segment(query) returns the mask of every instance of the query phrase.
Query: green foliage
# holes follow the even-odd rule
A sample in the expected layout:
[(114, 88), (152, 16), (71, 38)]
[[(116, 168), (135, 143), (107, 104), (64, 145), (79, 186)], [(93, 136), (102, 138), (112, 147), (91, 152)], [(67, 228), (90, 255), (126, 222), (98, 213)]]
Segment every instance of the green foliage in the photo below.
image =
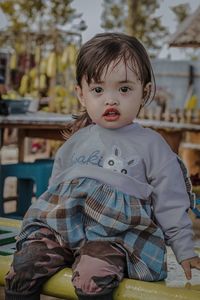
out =
[(102, 19), (102, 23), (101, 25), (105, 30), (116, 31), (123, 29), (124, 25), (125, 12), (126, 4), (126, 0), (120, 0), (116, 1), (110, 0), (108, 1), (104, 1), (103, 4), (103, 9), (101, 17)]
[(168, 33), (167, 29), (162, 25), (160, 17), (155, 16), (156, 9), (158, 9), (160, 1), (158, 0), (113, 0), (107, 1), (105, 0), (103, 4), (102, 27), (108, 30), (113, 30), (122, 31), (127, 33), (138, 38), (144, 45), (149, 51), (149, 53), (152, 57), (157, 55), (158, 51), (162, 46), (162, 42)]
[(183, 22), (190, 13), (190, 5), (187, 3), (183, 3), (185, 4), (182, 4), (171, 7), (172, 12), (175, 14), (176, 19), (178, 23), (179, 24)]
[(13, 20), (18, 16), (21, 22), (23, 22), (25, 26), (28, 19), (30, 25), (37, 21), (38, 15), (43, 15), (44, 19), (43, 20), (44, 23), (48, 23), (50, 22), (54, 23), (62, 25), (66, 24), (72, 17), (76, 17), (75, 10), (71, 6), (72, 0), (61, 0), (63, 1), (55, 0), (27, 0), (29, 1), (23, 0), (8, 0), (0, 2), (0, 7), (7, 16), (12, 25)]
[[(6, 41), (9, 35), (10, 38), (9, 43), (15, 48), (13, 41), (17, 38), (19, 43), (24, 43), (24, 35), (30, 35), (33, 31), (38, 32), (49, 32), (56, 29), (59, 25), (64, 25), (81, 16), (80, 14), (76, 14), (75, 10), (71, 6), (72, 0), (61, 0), (63, 1), (55, 0), (8, 0), (0, 2), (0, 7), (6, 16), (9, 22), (9, 26), (6, 31), (6, 38), (2, 35), (0, 39), (1, 44)], [(49, 43), (53, 39), (55, 39), (55, 35), (48, 34)]]

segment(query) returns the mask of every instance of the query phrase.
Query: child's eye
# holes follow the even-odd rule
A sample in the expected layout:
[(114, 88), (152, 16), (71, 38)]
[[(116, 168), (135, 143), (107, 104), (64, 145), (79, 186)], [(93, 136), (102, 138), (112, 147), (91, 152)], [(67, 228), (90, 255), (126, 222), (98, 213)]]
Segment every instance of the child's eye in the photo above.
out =
[(101, 93), (102, 93), (103, 89), (100, 87), (96, 87), (91, 90), (98, 94)]
[(123, 86), (125, 87), (121, 87), (119, 90), (121, 91), (119, 92), (126, 93), (131, 89), (129, 87)]

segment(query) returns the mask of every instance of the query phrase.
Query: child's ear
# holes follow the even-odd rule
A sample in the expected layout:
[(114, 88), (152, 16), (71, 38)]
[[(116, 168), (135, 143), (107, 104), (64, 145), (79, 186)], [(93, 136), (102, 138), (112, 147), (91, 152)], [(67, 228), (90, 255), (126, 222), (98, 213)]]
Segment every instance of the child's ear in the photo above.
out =
[(77, 85), (75, 87), (75, 92), (79, 101), (84, 108), (85, 106), (85, 101), (82, 90), (81, 86)]
[(149, 84), (148, 82), (144, 88), (143, 94), (143, 98), (145, 99), (150, 95), (151, 91), (151, 87), (152, 85), (150, 81)]
[(149, 97), (151, 93), (151, 85), (152, 87), (151, 82), (149, 82), (149, 84), (148, 82), (144, 88), (143, 93), (143, 98), (144, 104), (146, 101)]

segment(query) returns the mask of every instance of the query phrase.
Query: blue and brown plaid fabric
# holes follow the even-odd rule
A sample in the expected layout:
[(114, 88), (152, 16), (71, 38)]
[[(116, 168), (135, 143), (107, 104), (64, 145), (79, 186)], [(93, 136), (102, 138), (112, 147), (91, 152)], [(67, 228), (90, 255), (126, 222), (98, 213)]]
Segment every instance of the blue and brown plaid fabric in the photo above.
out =
[[(162, 280), (167, 276), (166, 263), (166, 249), (163, 234), (161, 230), (152, 220), (151, 203), (150, 199), (142, 200), (123, 193), (110, 186), (101, 183), (94, 179), (81, 178), (70, 181), (64, 181), (58, 185), (52, 187), (46, 192), (31, 206), (26, 215), (23, 222), (23, 228), (32, 225), (42, 224), (54, 230), (68, 246), (70, 249), (75, 250), (79, 248), (87, 241), (109, 241), (115, 244), (125, 252), (127, 260), (128, 277), (149, 281)], [(23, 238), (23, 230), (20, 238)]]

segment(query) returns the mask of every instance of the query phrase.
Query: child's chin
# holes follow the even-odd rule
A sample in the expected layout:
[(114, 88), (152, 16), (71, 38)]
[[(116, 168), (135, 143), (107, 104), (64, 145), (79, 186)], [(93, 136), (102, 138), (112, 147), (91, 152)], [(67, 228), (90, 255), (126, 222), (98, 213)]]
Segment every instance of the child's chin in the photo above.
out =
[(96, 124), (104, 128), (109, 129), (116, 129), (121, 127), (124, 126), (116, 122), (101, 122)]

